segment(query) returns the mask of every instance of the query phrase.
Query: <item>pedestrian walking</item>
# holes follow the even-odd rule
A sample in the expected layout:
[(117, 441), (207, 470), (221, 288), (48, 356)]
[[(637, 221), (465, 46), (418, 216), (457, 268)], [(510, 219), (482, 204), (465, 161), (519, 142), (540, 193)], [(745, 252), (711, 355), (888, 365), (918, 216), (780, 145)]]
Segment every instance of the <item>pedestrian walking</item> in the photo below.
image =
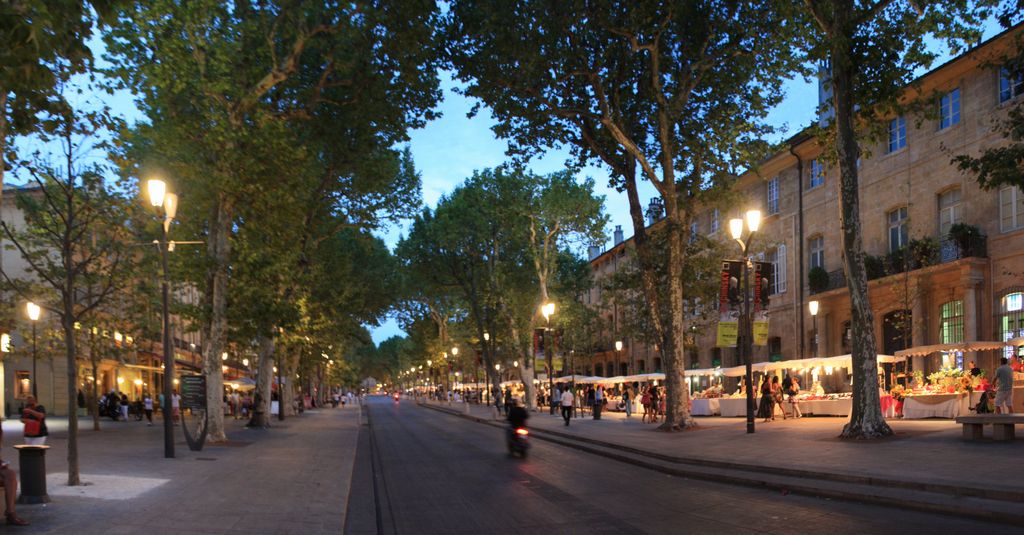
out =
[(764, 418), (763, 423), (767, 423), (771, 419), (775, 403), (773, 399), (772, 394), (770, 378), (767, 375), (763, 377), (759, 390), (760, 398), (757, 414), (757, 418)]
[(631, 387), (625, 385), (623, 392), (623, 396), (624, 408), (627, 418), (627, 419), (631, 417), (633, 401), (633, 393)]
[(173, 422), (178, 422), (179, 417), (180, 413), (180, 396), (177, 391), (174, 391), (171, 400)]
[(658, 387), (652, 385), (649, 390), (650, 392), (650, 405), (649, 412), (651, 417), (650, 422), (655, 423), (659, 422), (660, 393)]
[(46, 409), (41, 405), (37, 405), (35, 396), (29, 395), (26, 399), (26, 403), (22, 411), (21, 421), (24, 425), (24, 431), (23, 433), (26, 444), (35, 445), (44, 445), (48, 435), (48, 431), (45, 420), (46, 416)]
[(560, 401), (562, 416), (565, 422), (565, 426), (569, 426), (574, 404), (574, 395), (569, 389), (561, 393)]
[(595, 390), (594, 398), (593, 415), (593, 420), (601, 420), (601, 413), (605, 399), (603, 386), (598, 385)]
[(783, 386), (791, 408), (791, 413), (794, 418), (801, 418), (802, 415), (798, 405), (797, 398), (799, 391), (799, 380), (797, 376), (787, 376), (788, 383), (784, 379)]
[(147, 426), (152, 426), (152, 418), (154, 405), (152, 396), (147, 391), (143, 396), (143, 402), (144, 410), (147, 421)]
[(649, 416), (650, 404), (651, 400), (650, 389), (649, 387), (642, 387), (641, 406), (643, 411), (642, 414), (642, 423), (647, 423)]
[(127, 395), (124, 393), (119, 393), (119, 406), (121, 417), (123, 421), (128, 422), (128, 417), (129, 401)]
[(995, 370), (995, 384), (996, 388), (995, 403), (995, 410), (996, 414), (1005, 413), (1013, 413), (1013, 369), (1009, 366), (1007, 357), (1001, 357), (1001, 365)]
[(783, 393), (782, 388), (779, 382), (779, 378), (777, 375), (772, 377), (771, 389), (773, 402), (773, 415), (772, 419), (774, 420), (774, 407), (776, 404), (782, 414), (784, 421), (787, 417), (783, 402)]

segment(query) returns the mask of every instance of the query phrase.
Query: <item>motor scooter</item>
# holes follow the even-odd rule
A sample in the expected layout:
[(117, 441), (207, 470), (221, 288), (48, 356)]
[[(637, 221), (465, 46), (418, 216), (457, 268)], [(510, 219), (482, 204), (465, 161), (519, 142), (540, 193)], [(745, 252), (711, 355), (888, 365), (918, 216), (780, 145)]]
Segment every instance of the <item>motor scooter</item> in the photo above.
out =
[(516, 426), (518, 427), (509, 426), (507, 433), (507, 439), (509, 454), (510, 458), (518, 454), (523, 459), (527, 458), (527, 453), (529, 449), (529, 430), (524, 426)]

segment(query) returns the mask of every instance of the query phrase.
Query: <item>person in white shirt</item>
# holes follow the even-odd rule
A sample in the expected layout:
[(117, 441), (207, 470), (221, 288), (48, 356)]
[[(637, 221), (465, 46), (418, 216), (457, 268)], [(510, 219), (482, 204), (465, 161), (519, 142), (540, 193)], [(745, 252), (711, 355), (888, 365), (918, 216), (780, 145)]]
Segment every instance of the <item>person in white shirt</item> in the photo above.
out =
[(569, 426), (574, 402), (574, 396), (570, 390), (567, 390), (561, 393), (560, 401), (562, 416), (565, 422), (565, 426)]

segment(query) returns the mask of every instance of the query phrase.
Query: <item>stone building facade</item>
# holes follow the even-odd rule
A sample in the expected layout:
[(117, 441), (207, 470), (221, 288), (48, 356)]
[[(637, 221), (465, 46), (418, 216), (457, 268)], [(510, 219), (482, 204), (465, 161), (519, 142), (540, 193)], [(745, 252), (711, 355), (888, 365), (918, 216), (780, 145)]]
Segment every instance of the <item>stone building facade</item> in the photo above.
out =
[[(996, 60), (1015, 50), (1020, 25), (923, 75), (906, 93), (906, 99), (922, 103), (921, 112), (888, 118), (879, 141), (865, 144), (859, 170), (864, 249), (870, 257), (870, 299), (874, 313), (876, 339), (879, 352), (887, 355), (908, 347), (953, 342), (1003, 340), (1024, 334), (1024, 192), (1017, 188), (981, 189), (972, 177), (964, 175), (950, 162), (955, 154), (975, 154), (1006, 142), (995, 124), (1024, 98), (1024, 80), (997, 67)], [(754, 362), (849, 354), (850, 299), (843, 275), (838, 170), (823, 161), (817, 139), (802, 133), (790, 139), (777, 153), (736, 181), (742, 199), (730, 211), (707, 210), (695, 215), (694, 231), (729, 241), (727, 221), (750, 209), (762, 210), (762, 224), (751, 248), (760, 257), (775, 264), (774, 292), (769, 303), (769, 345), (754, 348)], [(686, 363), (687, 368), (741, 365), (735, 348), (715, 348), (714, 325), (695, 338)], [(611, 348), (594, 356), (595, 367), (615, 359), (632, 363), (628, 373), (657, 370), (653, 352), (641, 344), (626, 340), (620, 355)], [(597, 285), (631, 254), (631, 240), (623, 240), (604, 253), (591, 252), (591, 263)], [(1014, 352), (1008, 349), (964, 354), (988, 371), (994, 369), (1000, 356)], [(912, 368), (927, 373), (956, 362), (935, 355), (913, 358)], [(597, 287), (583, 298), (615, 321), (615, 305), (602, 300)], [(813, 299), (821, 304), (817, 317), (812, 319), (807, 306)], [(837, 377), (833, 387), (840, 389), (845, 377)]]

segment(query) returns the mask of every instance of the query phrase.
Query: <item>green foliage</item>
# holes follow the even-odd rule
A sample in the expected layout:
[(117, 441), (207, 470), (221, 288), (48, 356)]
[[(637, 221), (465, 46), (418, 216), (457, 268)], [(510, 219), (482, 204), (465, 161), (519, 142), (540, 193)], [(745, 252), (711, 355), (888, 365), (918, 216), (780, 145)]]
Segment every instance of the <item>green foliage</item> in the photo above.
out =
[(817, 266), (808, 271), (808, 281), (810, 293), (813, 294), (820, 293), (828, 290), (829, 282), (829, 276), (827, 271), (823, 267)]

